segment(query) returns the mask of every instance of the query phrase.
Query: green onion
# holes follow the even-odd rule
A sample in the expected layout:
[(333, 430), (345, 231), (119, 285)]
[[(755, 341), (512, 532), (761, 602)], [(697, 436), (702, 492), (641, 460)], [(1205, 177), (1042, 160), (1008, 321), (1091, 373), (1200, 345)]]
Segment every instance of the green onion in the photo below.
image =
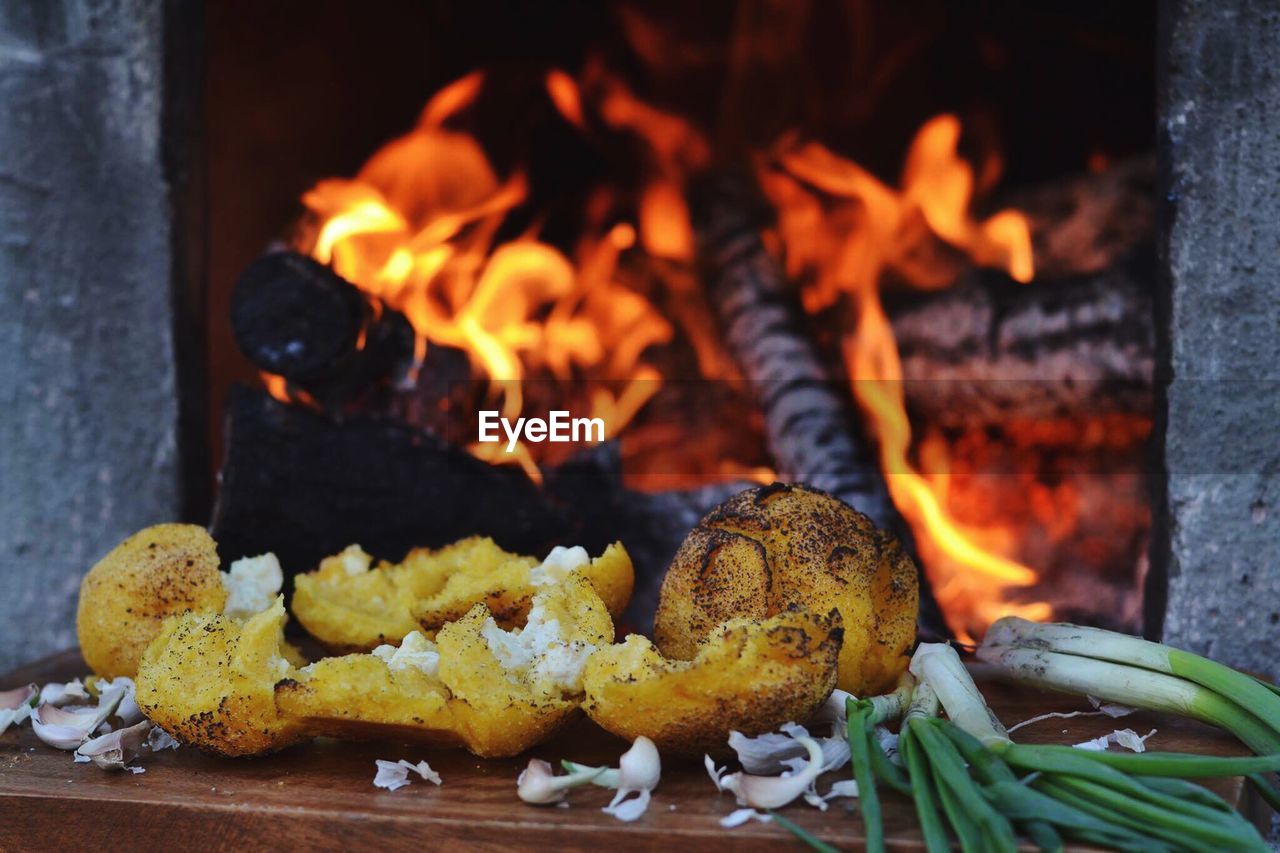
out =
[(1015, 820), (1042, 820), (1055, 826), (1077, 839), (1123, 850), (1150, 850), (1163, 845), (1153, 845), (1146, 837), (1098, 818), (1067, 803), (1018, 782), (1000, 782), (984, 787), (984, 794), (1008, 816)]
[(1026, 647), (1114, 662), (1183, 678), (1226, 697), (1246, 708), (1275, 732), (1280, 733), (1280, 696), (1253, 678), (1224, 665), (1193, 653), (1116, 632), (1061, 623), (1039, 624), (1016, 617), (1005, 617), (994, 624), (988, 632), (983, 644)]
[(934, 690), (952, 722), (987, 746), (1009, 742), (1008, 733), (987, 705), (957, 653), (950, 645), (941, 643), (919, 645), (910, 663), (911, 673)]
[(1280, 753), (1280, 734), (1241, 706), (1210, 689), (1179, 677), (1118, 663), (1040, 649), (989, 645), (985, 644), (978, 651), (979, 659), (1002, 666), (1020, 681), (1048, 688), (1089, 695), (1102, 699), (1142, 708), (1190, 716), (1229, 730), (1257, 754)]
[(801, 827), (775, 811), (771, 810), (768, 813), (774, 822), (790, 832), (800, 840), (813, 849), (825, 853), (839, 853), (835, 847), (817, 838)]
[[(1017, 778), (1007, 764), (992, 751), (982, 746), (976, 739), (952, 723), (937, 720), (938, 727), (956, 746), (963, 757), (981, 781), (987, 785), (1006, 782), (1017, 783)], [(1053, 851), (1062, 850), (1062, 839), (1049, 823), (1035, 819), (1019, 821), (1019, 826), (1035, 844), (1043, 850)]]
[(999, 752), (1008, 763), (1023, 766), (1037, 766), (1058, 756), (1066, 756), (1072, 759), (1083, 758), (1096, 764), (1102, 764), (1123, 772), (1154, 776), (1173, 776), (1185, 778), (1223, 777), (1280, 770), (1280, 754), (1263, 756), (1227, 757), (1158, 752), (1132, 753), (1110, 752), (1088, 752), (1067, 746), (1040, 744), (1014, 744)]
[(937, 696), (929, 684), (919, 683), (915, 689), (900, 732), (899, 749), (908, 768), (912, 794), (926, 849), (930, 853), (950, 853), (950, 842), (938, 808), (938, 796), (924, 752), (916, 738), (912, 723), (914, 719), (935, 717), (941, 709)]
[(849, 744), (854, 777), (857, 783), (860, 804), (865, 830), (865, 842), (868, 853), (882, 853), (885, 849), (882, 818), (874, 773), (871, 764), (869, 740), (875, 737), (872, 719), (875, 709), (870, 700), (850, 701), (846, 702), (847, 714), (847, 738)]
[[(916, 717), (909, 722), (915, 736), (927, 755), (944, 807), (965, 849), (990, 849), (1013, 850), (1017, 847), (1012, 827), (1007, 819), (993, 808), (981, 795), (980, 791), (970, 778), (963, 759), (955, 744), (932, 724), (940, 721)], [(970, 831), (975, 839), (971, 846), (967, 841)]]
[(950, 853), (950, 842), (939, 812), (931, 775), (910, 728), (905, 726), (900, 734), (899, 749), (907, 765), (911, 780), (912, 795), (922, 832), (923, 839), (927, 853)]
[(1051, 787), (1061, 794), (1064, 789), (1081, 798), (1078, 804), (1082, 809), (1088, 803), (1110, 810), (1114, 820), (1141, 832), (1146, 832), (1178, 845), (1186, 845), (1189, 840), (1194, 840), (1211, 850), (1269, 850), (1254, 829), (1237, 814), (1235, 821), (1220, 811), (1211, 820), (1189, 812), (1188, 804), (1184, 803), (1182, 812), (1153, 803), (1148, 800), (1084, 778), (1066, 775), (1053, 777), (1052, 781), (1041, 778), (1033, 784)]

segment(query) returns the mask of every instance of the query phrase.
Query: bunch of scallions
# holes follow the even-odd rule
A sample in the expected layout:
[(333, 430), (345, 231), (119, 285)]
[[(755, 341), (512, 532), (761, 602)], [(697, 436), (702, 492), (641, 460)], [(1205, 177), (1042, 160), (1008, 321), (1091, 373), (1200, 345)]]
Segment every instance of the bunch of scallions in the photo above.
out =
[[(1063, 746), (1015, 744), (989, 708), (954, 649), (944, 644), (921, 644), (912, 660), (910, 674), (892, 694), (848, 702), (848, 736), (869, 851), (885, 850), (878, 787), (885, 786), (913, 799), (927, 851), (950, 851), (953, 836), (963, 851), (1016, 851), (1019, 833), (1043, 850), (1062, 850), (1064, 839), (1125, 851), (1230, 850), (1269, 850), (1254, 827), (1215, 793), (1187, 779), (1251, 774), (1263, 785), (1260, 774), (1280, 770), (1280, 751), (1259, 735), (1265, 725), (1244, 728), (1247, 744), (1264, 755), (1232, 758), (1153, 752), (1127, 754), (1089, 751)], [(1194, 714), (1190, 704), (1145, 701), (1134, 681), (1098, 685), (1085, 679), (1068, 683), (1015, 655), (1007, 664), (1011, 669), (1022, 662), (1036, 671), (1035, 684), (1085, 693), (1119, 703), (1210, 718), (1206, 713)], [(875, 727), (901, 715), (898, 750), (903, 767), (891, 760), (882, 747)], [(1268, 695), (1270, 704), (1280, 707), (1280, 696), (1248, 677), (1216, 664), (1211, 679), (1233, 674), (1223, 685), (1242, 679)], [(1218, 713), (1224, 709), (1210, 700), (1202, 700)], [(1000, 629), (995, 637), (1007, 640), (1013, 636)], [(1210, 721), (1226, 725), (1221, 712)]]

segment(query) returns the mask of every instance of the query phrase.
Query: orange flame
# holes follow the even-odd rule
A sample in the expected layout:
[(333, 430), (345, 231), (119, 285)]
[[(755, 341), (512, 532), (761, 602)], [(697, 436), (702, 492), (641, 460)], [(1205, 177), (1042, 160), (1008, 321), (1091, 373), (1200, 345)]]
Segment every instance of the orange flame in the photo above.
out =
[[(956, 635), (967, 638), (1004, 613), (1017, 612), (1029, 618), (1048, 618), (1052, 609), (1046, 604), (1014, 605), (1004, 601), (1000, 587), (1032, 585), (1038, 576), (1033, 569), (978, 543), (985, 532), (964, 529), (949, 510), (945, 452), (933, 447), (923, 472), (911, 462), (912, 432), (906, 411), (897, 346), (878, 294), (882, 275), (890, 270), (917, 287), (941, 287), (951, 282), (955, 270), (928, 255), (930, 241), (939, 241), (961, 251), (977, 264), (1002, 267), (1016, 280), (1026, 282), (1034, 276), (1028, 223), (1022, 215), (1009, 209), (979, 222), (968, 214), (974, 188), (973, 169), (956, 154), (961, 125), (954, 116), (942, 115), (923, 125), (906, 156), (900, 190), (891, 188), (860, 167), (817, 144), (782, 143), (775, 168), (762, 170), (762, 182), (779, 211), (779, 231), (787, 251), (788, 270), (794, 275), (812, 274), (802, 297), (811, 312), (827, 307), (847, 293), (852, 316), (841, 345), (855, 396), (879, 445), (879, 457), (893, 501), (913, 528), (934, 589)], [(835, 198), (835, 208), (829, 215), (808, 186)]]
[[(671, 339), (672, 327), (645, 298), (614, 280), (618, 255), (634, 241), (634, 228), (624, 223), (581, 243), (576, 261), (532, 235), (495, 245), (495, 235), (506, 214), (526, 200), (527, 184), (520, 172), (500, 181), (478, 141), (445, 125), (480, 96), (484, 77), (476, 72), (442, 89), (426, 104), (416, 128), (377, 151), (353, 179), (323, 179), (302, 197), (319, 224), (304, 248), (316, 259), (405, 314), (419, 338), (420, 355), (428, 343), (465, 349), (479, 374), (486, 377), (505, 417), (516, 419), (526, 409), (522, 380), (547, 375), (566, 382), (579, 373), (624, 383), (617, 396), (596, 387), (588, 396), (589, 417), (604, 417), (610, 433), (616, 434), (638, 411), (662, 377), (642, 360), (647, 348)], [(583, 125), (581, 102), (575, 82), (555, 71), (547, 79), (548, 90), (558, 108), (577, 125)], [(515, 463), (537, 478), (536, 460), (527, 446), (507, 454), (504, 445), (474, 445), (471, 452), (489, 461)]]

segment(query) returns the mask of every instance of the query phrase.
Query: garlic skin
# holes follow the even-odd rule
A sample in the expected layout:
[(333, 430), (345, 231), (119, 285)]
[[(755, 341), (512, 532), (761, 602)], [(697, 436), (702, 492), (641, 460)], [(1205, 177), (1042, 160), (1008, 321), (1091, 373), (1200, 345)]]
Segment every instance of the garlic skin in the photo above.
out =
[(100, 698), (111, 696), (116, 692), (120, 692), (120, 698), (114, 714), (126, 726), (132, 725), (142, 720), (144, 716), (136, 702), (136, 685), (130, 677), (120, 676), (114, 679), (108, 680), (99, 678), (93, 682), (93, 686)]
[(144, 721), (128, 727), (116, 730), (84, 742), (75, 750), (75, 761), (81, 762), (87, 759), (102, 769), (136, 770), (127, 766), (129, 761), (138, 755), (146, 745), (153, 727), (149, 721)]
[(807, 751), (808, 760), (801, 769), (782, 776), (758, 776), (740, 772), (729, 775), (720, 780), (722, 789), (733, 792), (739, 805), (763, 809), (779, 808), (802, 796), (813, 784), (823, 771), (824, 757), (821, 745), (810, 737), (800, 737), (799, 741)]
[(31, 716), (39, 701), (41, 691), (39, 687), (33, 683), (22, 687), (0, 693), (0, 735), (11, 725), (18, 725)]
[(394, 791), (411, 784), (407, 776), (410, 771), (416, 772), (421, 778), (438, 786), (442, 784), (442, 779), (438, 773), (431, 768), (427, 761), (420, 761), (416, 764), (403, 759), (395, 762), (383, 760), (375, 760), (377, 772), (373, 781), (374, 786), (384, 788), (390, 791)]
[(552, 765), (542, 759), (531, 759), (528, 765), (517, 778), (517, 794), (522, 801), (536, 805), (545, 805), (558, 803), (563, 800), (568, 789), (591, 782), (603, 772), (604, 768), (586, 768), (561, 776), (556, 776)]
[[(90, 701), (91, 697), (80, 678), (76, 678), (69, 682), (63, 683), (50, 683), (43, 686), (39, 692), (40, 702), (45, 704), (62, 705), (74, 700)], [(0, 699), (0, 706), (4, 701)]]
[(39, 739), (46, 744), (58, 749), (74, 750), (89, 739), (91, 734), (98, 729), (105, 720), (106, 715), (100, 717), (97, 708), (87, 707), (71, 710), (66, 710), (50, 705), (40, 705), (31, 716), (32, 727)]
[(773, 821), (770, 815), (762, 813), (752, 808), (740, 808), (730, 813), (719, 821), (721, 827), (726, 828), (735, 828), (753, 820), (767, 823)]

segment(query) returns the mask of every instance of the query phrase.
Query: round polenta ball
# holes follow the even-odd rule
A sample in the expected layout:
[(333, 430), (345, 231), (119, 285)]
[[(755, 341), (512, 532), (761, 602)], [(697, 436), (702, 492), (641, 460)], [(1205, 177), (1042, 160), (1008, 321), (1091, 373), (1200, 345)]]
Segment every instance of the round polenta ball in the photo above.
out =
[(215, 542), (202, 527), (184, 524), (163, 524), (143, 529), (125, 540), (97, 563), (82, 580), (77, 612), (77, 630), (83, 657), (93, 671), (102, 677), (135, 676), (144, 651), (158, 634), (166, 617), (188, 611), (221, 613), (226, 600)]
[(843, 643), (839, 656), (837, 686), (859, 697), (888, 691), (905, 668), (915, 636), (919, 594), (917, 567), (894, 536), (877, 528), (870, 519), (829, 494), (803, 486), (776, 483), (738, 493), (708, 513), (683, 541), (664, 579), (655, 620), (655, 642), (663, 654), (671, 658), (692, 659), (701, 641), (717, 626), (734, 617), (767, 618), (795, 605), (820, 614), (837, 607), (843, 619)]

